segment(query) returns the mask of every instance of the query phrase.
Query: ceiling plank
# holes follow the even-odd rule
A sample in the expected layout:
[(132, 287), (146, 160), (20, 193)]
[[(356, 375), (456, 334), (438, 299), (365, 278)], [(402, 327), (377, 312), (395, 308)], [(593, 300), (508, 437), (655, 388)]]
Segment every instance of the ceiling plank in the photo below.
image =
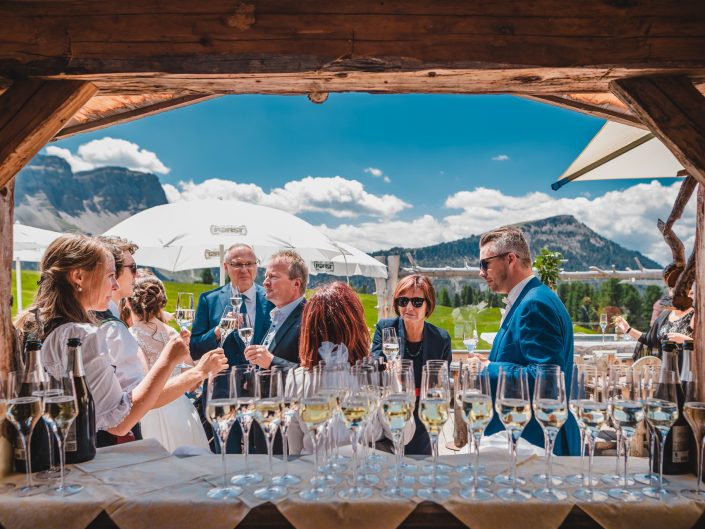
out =
[(109, 115), (102, 117), (85, 121), (74, 125), (68, 125), (58, 132), (51, 141), (55, 141), (67, 138), (77, 134), (99, 130), (111, 126), (150, 116), (158, 113), (183, 107), (218, 97), (214, 95), (188, 95), (173, 98), (124, 111), (119, 111)]
[(63, 126), (97, 91), (96, 87), (89, 83), (76, 81), (55, 81), (23, 80), (15, 83), (0, 96), (0, 188), (4, 187), (15, 175)]
[(547, 95), (523, 96), (524, 98), (580, 112), (599, 118), (617, 122), (627, 125), (649, 130), (638, 118), (624, 112), (620, 112), (607, 108), (575, 100), (565, 96)]
[(705, 186), (705, 98), (686, 77), (674, 76), (663, 77), (641, 77), (629, 78), (613, 81), (610, 86), (614, 94), (622, 100), (630, 109), (669, 149), (688, 172)]

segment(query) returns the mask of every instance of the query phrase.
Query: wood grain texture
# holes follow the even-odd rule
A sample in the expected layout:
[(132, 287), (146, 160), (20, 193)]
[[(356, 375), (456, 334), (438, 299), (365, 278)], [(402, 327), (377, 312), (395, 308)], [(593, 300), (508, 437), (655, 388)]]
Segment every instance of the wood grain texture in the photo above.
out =
[(89, 83), (78, 81), (57, 81), (23, 80), (14, 84), (0, 96), (0, 187), (6, 185), (15, 175), (64, 125), (98, 90)]
[(12, 326), (11, 313), (13, 298), (12, 294), (11, 281), (13, 249), (13, 234), (14, 192), (15, 182), (13, 178), (8, 184), (0, 189), (0, 325), (0, 377), (10, 369), (10, 359), (15, 346), (14, 334)]

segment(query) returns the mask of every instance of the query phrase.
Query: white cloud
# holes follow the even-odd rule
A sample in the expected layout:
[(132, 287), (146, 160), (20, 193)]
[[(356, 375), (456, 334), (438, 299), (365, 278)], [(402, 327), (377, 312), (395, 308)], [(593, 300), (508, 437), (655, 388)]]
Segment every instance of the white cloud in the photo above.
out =
[(506, 161), (510, 159), (508, 155), (505, 154), (502, 154), (492, 157), (492, 160), (495, 161)]
[(302, 179), (288, 182), (283, 186), (267, 192), (255, 184), (247, 184), (219, 179), (208, 179), (201, 183), (181, 182), (176, 186), (165, 184), (164, 189), (170, 202), (217, 197), (240, 200), (277, 208), (294, 214), (306, 212), (323, 212), (339, 218), (352, 218), (364, 215), (389, 218), (411, 206), (399, 198), (391, 194), (377, 195), (367, 192), (361, 182), (340, 177), (315, 177), (309, 176)]
[(70, 165), (73, 172), (84, 171), (100, 167), (111, 166), (125, 167), (134, 171), (163, 174), (168, 174), (170, 169), (161, 162), (155, 153), (141, 148), (135, 143), (120, 139), (107, 137), (97, 140), (93, 140), (80, 146), (75, 155), (68, 149), (52, 146), (46, 148), (47, 154), (61, 157)]
[[(427, 215), (410, 221), (368, 222), (354, 226), (347, 224), (335, 227), (322, 227), (331, 237), (369, 251), (397, 246), (410, 247), (424, 246), (478, 234), (498, 226), (566, 214), (572, 215), (598, 233), (630, 249), (635, 249), (664, 264), (671, 261), (671, 254), (656, 226), (657, 218), (665, 220), (669, 215), (681, 182), (666, 186), (656, 181), (646, 184), (638, 184), (621, 191), (612, 191), (591, 199), (586, 197), (562, 198), (539, 192), (518, 196), (506, 195), (500, 191), (486, 188), (458, 192), (448, 197), (444, 206), (462, 211), (436, 219)], [(674, 229), (684, 242), (689, 253), (694, 243), (695, 231), (695, 200), (692, 199)]]
[(371, 175), (376, 178), (382, 178), (385, 183), (391, 183), (391, 178), (384, 174), (383, 170), (373, 167), (364, 168), (364, 172)]

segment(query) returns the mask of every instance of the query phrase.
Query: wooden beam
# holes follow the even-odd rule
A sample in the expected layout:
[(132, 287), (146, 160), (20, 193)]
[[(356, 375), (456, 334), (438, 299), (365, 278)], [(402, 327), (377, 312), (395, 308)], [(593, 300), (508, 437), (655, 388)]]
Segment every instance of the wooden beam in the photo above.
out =
[(77, 81), (52, 81), (24, 80), (17, 82), (0, 96), (0, 187), (5, 186), (15, 175), (63, 126), (97, 91), (96, 87), (89, 83)]
[(697, 323), (693, 322), (694, 332), (694, 342), (696, 354), (696, 364), (694, 368), (697, 374), (698, 386), (697, 396), (699, 401), (705, 397), (705, 274), (705, 185), (699, 184), (697, 191), (696, 220), (696, 234), (694, 251), (696, 256), (695, 301), (695, 308)]
[(610, 88), (630, 109), (669, 149), (683, 166), (701, 185), (705, 185), (705, 98), (685, 76), (666, 76), (664, 77), (640, 77), (617, 80), (610, 83)]
[(12, 295), (11, 280), (13, 249), (13, 233), (14, 191), (15, 182), (13, 178), (9, 183), (0, 189), (0, 316), (0, 376), (9, 370), (11, 364), (10, 360), (12, 351), (14, 351), (15, 343), (11, 317), (13, 299)]
[(643, 129), (648, 129), (640, 120), (632, 115), (596, 105), (589, 104), (566, 97), (554, 95), (525, 95), (524, 98), (536, 101), (587, 114), (597, 118), (609, 120)]
[(57, 133), (51, 141), (55, 141), (67, 138), (77, 134), (98, 130), (111, 126), (124, 123), (156, 114), (162, 112), (179, 108), (218, 97), (215, 95), (209, 95), (197, 94), (173, 98), (166, 101), (162, 101), (139, 108), (113, 114), (103, 118), (96, 119), (72, 126), (67, 126)]

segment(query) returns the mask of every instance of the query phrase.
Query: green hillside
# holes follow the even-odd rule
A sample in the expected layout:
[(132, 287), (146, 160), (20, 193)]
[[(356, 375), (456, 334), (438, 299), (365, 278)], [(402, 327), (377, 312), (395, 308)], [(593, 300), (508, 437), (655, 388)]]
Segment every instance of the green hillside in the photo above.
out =
[[(174, 311), (178, 292), (192, 292), (197, 303), (200, 293), (213, 289), (215, 285), (164, 282), (168, 300), (166, 310), (170, 312)], [(453, 336), (454, 328), (451, 313), (452, 307), (438, 306), (429, 319), (431, 323), (447, 330), (451, 335), (453, 349), (463, 349), (462, 338)], [(486, 332), (496, 332), (499, 327), (500, 313), (498, 308), (488, 308), (480, 314), (477, 324), (479, 334)], [(33, 298), (37, 288), (38, 272), (32, 271), (22, 271), (22, 288), (23, 306), (27, 307)], [(367, 325), (372, 333), (377, 320), (376, 296), (371, 294), (359, 294), (364, 308)], [(482, 349), (489, 349), (489, 344), (481, 340), (477, 348)], [(12, 293), (16, 293), (15, 274), (13, 270), (12, 279)], [(575, 328), (580, 332), (592, 332), (581, 328)], [(16, 303), (13, 309), (13, 318), (16, 313)]]

